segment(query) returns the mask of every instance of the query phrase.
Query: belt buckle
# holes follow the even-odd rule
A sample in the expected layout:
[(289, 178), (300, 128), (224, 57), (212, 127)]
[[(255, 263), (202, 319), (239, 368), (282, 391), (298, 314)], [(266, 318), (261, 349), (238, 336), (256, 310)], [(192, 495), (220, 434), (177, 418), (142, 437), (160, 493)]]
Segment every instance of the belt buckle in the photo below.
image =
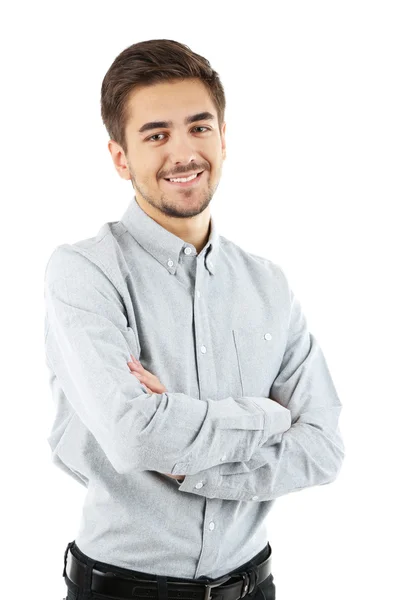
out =
[(231, 575), (227, 575), (221, 580), (212, 584), (205, 584), (205, 595), (203, 599), (204, 600), (209, 600), (213, 597), (210, 593), (212, 588), (218, 587), (230, 579), (231, 579)]

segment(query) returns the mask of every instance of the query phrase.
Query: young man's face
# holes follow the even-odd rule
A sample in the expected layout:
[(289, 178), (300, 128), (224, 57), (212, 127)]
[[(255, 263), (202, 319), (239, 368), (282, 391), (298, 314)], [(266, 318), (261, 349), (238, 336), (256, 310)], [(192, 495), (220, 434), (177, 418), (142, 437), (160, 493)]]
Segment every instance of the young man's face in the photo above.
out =
[[(195, 216), (207, 208), (219, 184), (225, 152), (225, 122), (220, 133), (218, 124), (217, 111), (202, 82), (197, 79), (188, 79), (180, 81), (165, 82), (137, 89), (130, 96), (128, 110), (130, 116), (126, 128), (127, 155), (115, 141), (109, 141), (109, 147), (116, 167), (122, 178), (131, 179), (137, 197), (141, 198), (167, 215), (182, 218)], [(164, 178), (177, 177), (184, 177), (203, 170), (201, 177), (184, 186), (170, 182)], [(169, 125), (164, 124), (140, 131), (146, 124), (157, 121), (172, 121)], [(184, 119), (195, 115), (199, 115), (194, 122), (186, 123)], [(201, 116), (200, 113), (210, 113)]]

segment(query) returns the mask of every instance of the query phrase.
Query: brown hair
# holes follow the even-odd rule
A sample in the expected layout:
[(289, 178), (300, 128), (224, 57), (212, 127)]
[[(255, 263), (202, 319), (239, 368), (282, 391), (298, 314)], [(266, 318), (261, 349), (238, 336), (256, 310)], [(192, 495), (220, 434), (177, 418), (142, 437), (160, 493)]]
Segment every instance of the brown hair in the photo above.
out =
[(218, 122), (220, 130), (224, 121), (225, 105), (225, 93), (217, 72), (213, 70), (208, 60), (200, 55), (195, 53), (187, 46), (174, 40), (164, 39), (155, 39), (140, 42), (132, 45), (123, 50), (115, 59), (109, 68), (103, 80), (101, 88), (101, 116), (110, 138), (116, 141), (123, 149), (127, 153), (125, 130), (129, 116), (127, 108), (129, 94), (138, 86), (149, 85), (166, 81), (193, 78), (198, 78), (204, 83), (217, 110)]

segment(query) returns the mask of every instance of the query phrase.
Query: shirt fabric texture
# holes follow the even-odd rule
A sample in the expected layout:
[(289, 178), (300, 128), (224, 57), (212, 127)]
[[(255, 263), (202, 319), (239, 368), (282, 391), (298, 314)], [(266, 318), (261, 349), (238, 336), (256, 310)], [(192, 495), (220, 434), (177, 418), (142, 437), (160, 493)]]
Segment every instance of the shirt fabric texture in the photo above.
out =
[[(134, 195), (120, 221), (106, 222), (94, 237), (56, 247), (46, 262), (44, 281), (45, 314), (44, 339), (49, 382), (56, 411), (48, 441), (54, 463), (87, 489), (76, 542), (81, 551), (95, 560), (147, 573), (184, 578), (217, 578), (237, 568), (261, 551), (268, 542), (267, 516), (277, 498), (308, 487), (332, 483), (340, 471), (345, 451), (338, 423), (342, 407), (322, 351), (314, 335), (308, 331), (305, 315), (280, 266), (266, 258), (251, 254), (217, 232), (215, 218), (211, 215), (209, 239), (201, 252), (157, 223), (139, 206)], [(131, 353), (168, 389), (163, 393), (149, 393), (127, 366)], [(182, 484), (167, 473), (186, 475)]]

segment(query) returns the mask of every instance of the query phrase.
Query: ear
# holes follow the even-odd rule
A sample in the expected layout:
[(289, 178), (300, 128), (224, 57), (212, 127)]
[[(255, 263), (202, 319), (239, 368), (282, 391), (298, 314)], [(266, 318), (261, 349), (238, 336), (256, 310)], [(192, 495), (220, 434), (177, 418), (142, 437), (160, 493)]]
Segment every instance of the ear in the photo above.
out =
[(225, 160), (226, 156), (226, 140), (225, 136), (226, 130), (226, 122), (224, 122), (222, 127), (221, 130), (221, 143), (223, 160)]
[(114, 140), (110, 139), (108, 143), (108, 149), (111, 155), (115, 168), (122, 179), (129, 180), (131, 179), (130, 172), (128, 166), (128, 162), (125, 155), (124, 151), (120, 145)]

